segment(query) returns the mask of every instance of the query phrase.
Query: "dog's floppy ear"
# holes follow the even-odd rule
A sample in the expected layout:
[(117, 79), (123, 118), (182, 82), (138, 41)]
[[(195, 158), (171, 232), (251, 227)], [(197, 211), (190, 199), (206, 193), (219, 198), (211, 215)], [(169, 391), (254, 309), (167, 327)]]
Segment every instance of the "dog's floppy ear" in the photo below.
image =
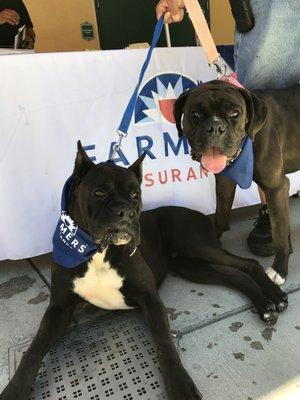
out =
[(82, 145), (80, 139), (77, 143), (77, 152), (74, 169), (73, 174), (74, 175), (79, 178), (83, 178), (90, 168), (94, 167), (95, 165), (90, 159), (87, 155)]
[(247, 109), (247, 119), (248, 117), (247, 130), (248, 135), (253, 141), (257, 132), (262, 128), (266, 121), (268, 110), (265, 104), (265, 102), (253, 93), (245, 89), (239, 89), (239, 91), (242, 95), (245, 101)]
[(144, 152), (128, 169), (133, 172), (136, 176), (140, 184), (142, 183), (142, 163), (146, 155), (146, 152)]
[(179, 137), (183, 135), (182, 125), (181, 123), (184, 105), (187, 98), (191, 91), (192, 90), (188, 90), (186, 91), (185, 91), (179, 96), (175, 102), (173, 110), (173, 114), (174, 116)]

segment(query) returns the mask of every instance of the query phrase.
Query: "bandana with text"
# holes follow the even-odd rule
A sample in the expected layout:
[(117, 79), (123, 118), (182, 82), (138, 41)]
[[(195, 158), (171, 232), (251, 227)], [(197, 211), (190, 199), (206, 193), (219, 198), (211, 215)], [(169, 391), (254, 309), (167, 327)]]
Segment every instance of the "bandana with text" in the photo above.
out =
[(88, 233), (87, 233), (78, 226), (67, 213), (67, 202), (73, 179), (72, 180), (72, 175), (66, 182), (63, 189), (61, 201), (61, 214), (53, 236), (53, 258), (56, 263), (67, 268), (73, 268), (89, 260), (98, 250), (98, 248)]

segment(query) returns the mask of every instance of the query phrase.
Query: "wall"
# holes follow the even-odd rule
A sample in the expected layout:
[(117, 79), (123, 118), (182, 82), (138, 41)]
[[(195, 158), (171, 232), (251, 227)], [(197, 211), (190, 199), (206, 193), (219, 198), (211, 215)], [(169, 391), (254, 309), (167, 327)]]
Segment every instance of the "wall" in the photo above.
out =
[[(37, 38), (35, 50), (37, 52), (72, 51), (99, 49), (99, 43), (97, 26), (94, 3), (94, 0), (23, 0), (29, 12), (34, 25)], [(93, 23), (94, 29), (95, 39), (88, 41), (82, 39), (80, 28), (80, 24), (86, 21)]]
[(234, 20), (232, 16), (230, 7), (229, 0), (210, 0), (210, 8), (211, 30), (212, 34), (217, 45), (218, 44), (232, 44), (234, 41), (234, 34), (235, 24)]

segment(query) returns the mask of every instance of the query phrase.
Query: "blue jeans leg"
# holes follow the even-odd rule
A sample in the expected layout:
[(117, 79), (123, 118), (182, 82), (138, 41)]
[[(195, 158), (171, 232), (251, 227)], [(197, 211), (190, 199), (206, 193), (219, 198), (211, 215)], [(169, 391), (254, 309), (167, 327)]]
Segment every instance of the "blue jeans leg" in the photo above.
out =
[(285, 87), (299, 83), (300, 77), (300, 0), (251, 0), (252, 9), (255, 19), (255, 26), (251, 31), (244, 34), (236, 33), (235, 42), (235, 68), (240, 82), (247, 87), (251, 89), (266, 88), (276, 88)]

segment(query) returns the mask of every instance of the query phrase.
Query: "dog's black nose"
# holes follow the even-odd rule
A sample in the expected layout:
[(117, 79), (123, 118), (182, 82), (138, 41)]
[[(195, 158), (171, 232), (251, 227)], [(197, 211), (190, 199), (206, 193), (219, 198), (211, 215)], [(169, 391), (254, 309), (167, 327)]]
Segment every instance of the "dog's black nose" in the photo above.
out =
[(114, 214), (120, 218), (122, 220), (130, 220), (134, 218), (134, 213), (131, 208), (130, 208), (125, 205), (115, 205), (113, 208), (113, 210)]
[(219, 134), (219, 135), (223, 134), (226, 130), (226, 126), (227, 126), (226, 122), (221, 120), (222, 119), (211, 119), (205, 123), (205, 129), (208, 133), (213, 134)]

